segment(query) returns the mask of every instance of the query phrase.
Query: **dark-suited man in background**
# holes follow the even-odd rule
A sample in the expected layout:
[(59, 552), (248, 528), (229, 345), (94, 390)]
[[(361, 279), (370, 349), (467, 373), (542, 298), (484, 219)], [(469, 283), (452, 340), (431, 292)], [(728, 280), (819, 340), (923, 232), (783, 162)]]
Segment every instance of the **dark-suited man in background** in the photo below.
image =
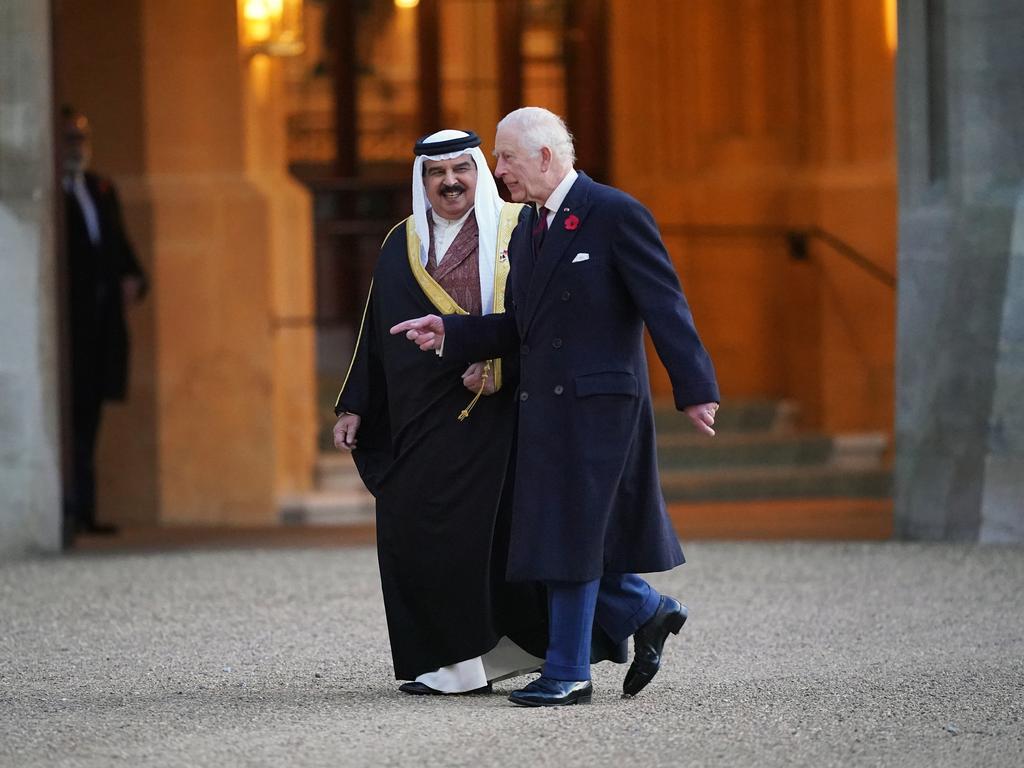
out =
[(685, 560), (668, 517), (658, 478), (653, 412), (642, 332), (645, 324), (670, 377), (676, 406), (703, 432), (711, 436), (719, 397), (713, 366), (697, 334), (687, 302), (651, 214), (633, 198), (575, 171), (573, 139), (560, 118), (546, 110), (527, 106), (508, 115), (498, 125), (495, 145), (496, 171), (515, 201), (529, 202), (508, 246), (511, 269), (505, 314), (476, 317), (430, 315), (396, 325), (391, 333), (403, 333), (425, 350), (439, 350), (445, 359), (478, 360), (520, 352), (517, 467), (507, 578), (545, 582), (548, 590), (550, 637), (542, 676), (509, 696), (514, 703), (529, 706), (554, 706), (591, 701), (589, 650), (594, 621), (617, 643), (634, 637), (634, 659), (623, 684), (624, 694), (636, 695), (659, 671), (665, 639), (682, 628), (688, 612), (676, 599), (660, 595), (635, 573), (670, 570)]
[(69, 272), (68, 285), (72, 405), (72, 453), (71, 482), (66, 485), (65, 514), (65, 538), (68, 542), (74, 533), (113, 533), (114, 527), (98, 523), (96, 511), (95, 452), (103, 402), (124, 400), (127, 388), (129, 344), (124, 308), (141, 300), (148, 285), (124, 229), (118, 197), (111, 181), (88, 170), (91, 153), (89, 121), (82, 113), (67, 107), (62, 110), (62, 151), (66, 261)]

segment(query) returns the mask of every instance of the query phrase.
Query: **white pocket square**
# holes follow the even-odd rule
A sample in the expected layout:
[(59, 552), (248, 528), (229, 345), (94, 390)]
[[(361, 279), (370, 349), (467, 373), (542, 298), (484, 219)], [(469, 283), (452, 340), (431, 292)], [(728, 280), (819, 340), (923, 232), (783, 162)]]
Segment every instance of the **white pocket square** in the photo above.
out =
[(589, 253), (584, 253), (580, 252), (582, 253), (577, 253), (571, 263), (576, 263), (585, 261), (589, 260), (590, 256)]

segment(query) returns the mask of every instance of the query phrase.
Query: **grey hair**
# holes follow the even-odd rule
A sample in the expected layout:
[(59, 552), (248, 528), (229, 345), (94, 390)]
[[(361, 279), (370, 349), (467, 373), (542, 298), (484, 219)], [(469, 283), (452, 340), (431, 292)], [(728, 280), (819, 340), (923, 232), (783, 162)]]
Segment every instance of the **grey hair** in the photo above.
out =
[(542, 147), (548, 147), (557, 161), (570, 167), (574, 165), (576, 158), (573, 137), (562, 118), (546, 109), (538, 107), (522, 107), (506, 115), (497, 125), (498, 130), (504, 127), (517, 131), (521, 146), (532, 154), (538, 154)]

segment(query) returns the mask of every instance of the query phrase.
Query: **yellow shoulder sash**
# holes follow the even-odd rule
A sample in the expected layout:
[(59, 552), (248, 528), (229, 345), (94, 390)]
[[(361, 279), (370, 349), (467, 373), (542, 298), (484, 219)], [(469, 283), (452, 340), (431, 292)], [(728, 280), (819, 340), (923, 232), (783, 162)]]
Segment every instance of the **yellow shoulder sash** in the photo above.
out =
[(421, 262), (420, 252), (421, 242), (415, 230), (415, 224), (414, 217), (410, 216), (406, 221), (406, 230), (407, 250), (410, 268), (418, 284), (430, 301), (441, 314), (469, 314), (466, 310), (459, 306), (429, 274)]

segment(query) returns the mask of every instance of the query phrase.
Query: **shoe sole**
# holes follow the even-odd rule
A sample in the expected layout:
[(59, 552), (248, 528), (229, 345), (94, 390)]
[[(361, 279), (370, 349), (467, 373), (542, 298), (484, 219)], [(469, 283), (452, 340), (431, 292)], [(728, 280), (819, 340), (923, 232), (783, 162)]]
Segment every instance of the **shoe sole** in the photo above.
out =
[(436, 690), (404, 690), (400, 686), (398, 690), (405, 695), (416, 696), (473, 696), (493, 693), (493, 688), (489, 685), (481, 688), (462, 692), (447, 692)]
[(518, 706), (534, 708), (551, 707), (568, 706), (576, 704), (592, 704), (592, 694), (585, 694), (579, 696), (572, 700), (555, 704), (551, 704), (526, 701), (509, 698), (510, 702)]

